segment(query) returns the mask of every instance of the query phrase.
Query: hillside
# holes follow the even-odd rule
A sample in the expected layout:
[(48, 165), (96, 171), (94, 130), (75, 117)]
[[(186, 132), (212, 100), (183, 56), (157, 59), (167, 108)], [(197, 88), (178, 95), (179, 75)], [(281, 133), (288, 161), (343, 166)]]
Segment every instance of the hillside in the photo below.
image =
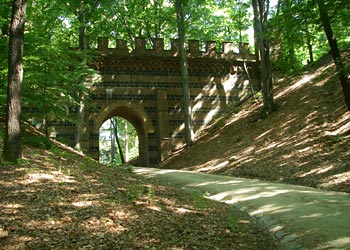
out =
[[(132, 166), (108, 167), (76, 153), (71, 149), (59, 143), (53, 143), (28, 126), (23, 138), (24, 148), (21, 164), (12, 165), (2, 161), (0, 168), (0, 249), (8, 250), (19, 249), (107, 249), (135, 250), (140, 249), (164, 250), (197, 249), (240, 249), (245, 250), (276, 249), (276, 240), (258, 223), (246, 214), (231, 206), (208, 201), (198, 192), (185, 192), (179, 189), (162, 186), (132, 174)], [(0, 133), (0, 141), (2, 141), (2, 133)]]
[[(220, 124), (225, 124), (221, 127), (216, 126), (210, 129), (190, 148), (185, 150), (162, 163), (160, 167), (167, 168), (191, 170), (209, 173), (251, 178), (296, 184), (331, 190), (350, 192), (350, 152), (348, 148), (350, 141), (350, 116), (345, 107), (340, 85), (335, 72), (335, 67), (329, 55), (307, 67), (303, 73), (297, 76), (275, 79), (274, 90), (275, 101), (278, 109), (264, 119), (259, 119), (259, 108), (262, 102), (256, 103), (249, 101), (239, 107), (239, 111), (221, 118)], [(348, 54), (344, 55), (349, 58)]]

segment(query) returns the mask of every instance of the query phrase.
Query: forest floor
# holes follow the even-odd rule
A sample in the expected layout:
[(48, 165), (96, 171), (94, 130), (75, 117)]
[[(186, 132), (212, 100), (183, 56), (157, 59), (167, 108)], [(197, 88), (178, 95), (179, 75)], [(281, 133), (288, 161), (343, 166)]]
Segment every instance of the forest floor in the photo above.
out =
[(132, 173), (132, 166), (116, 167), (109, 167), (68, 151), (61, 146), (53, 145), (44, 138), (25, 133), (23, 159), (20, 164), (12, 165), (2, 162), (0, 172), (0, 250), (23, 249), (110, 249), (133, 250), (141, 249), (164, 250), (240, 249), (245, 250), (278, 249), (279, 242), (258, 222), (236, 208), (204, 199), (201, 192), (186, 192), (180, 189), (163, 186)]
[[(267, 230), (251, 217), (231, 206), (206, 200), (201, 193), (189, 192), (161, 185), (132, 174), (132, 166), (120, 167), (110, 167), (102, 165), (88, 158), (79, 156), (47, 142), (43, 138), (25, 134), (23, 161), (17, 165), (10, 165), (2, 162), (0, 168), (0, 249), (146, 249), (169, 249), (173, 250), (188, 249), (278, 249), (278, 243)], [(329, 57), (325, 57), (302, 74), (294, 77), (276, 79), (275, 90), (275, 99), (278, 109), (265, 119), (259, 119), (260, 102), (248, 101), (239, 108), (233, 108), (231, 113), (222, 117), (217, 124), (205, 132), (193, 146), (164, 162), (159, 167), (192, 170), (211, 173), (304, 185), (331, 190), (350, 192), (350, 152), (348, 148), (350, 141), (350, 117), (346, 110), (334, 67)]]
[[(329, 55), (308, 66), (302, 74), (292, 77), (279, 77), (274, 84), (274, 94), (277, 110), (264, 119), (260, 119), (260, 113), (261, 102), (248, 101), (238, 108), (233, 108), (231, 113), (220, 118), (218, 124), (223, 126), (214, 126), (205, 132), (194, 144), (191, 148), (182, 151), (161, 164), (161, 168), (179, 169), (196, 171), (215, 174), (249, 178), (309, 186), (323, 189), (350, 192), (350, 115), (347, 111), (339, 81), (335, 72), (335, 67)], [(349, 58), (349, 53), (345, 53), (343, 58)]]

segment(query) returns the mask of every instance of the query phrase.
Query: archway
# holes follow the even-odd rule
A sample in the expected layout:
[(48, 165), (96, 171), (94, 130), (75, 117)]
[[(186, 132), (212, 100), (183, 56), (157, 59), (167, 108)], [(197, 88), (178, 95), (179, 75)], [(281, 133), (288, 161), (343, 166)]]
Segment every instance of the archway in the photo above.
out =
[(136, 164), (143, 166), (149, 166), (148, 136), (148, 133), (154, 132), (153, 127), (142, 107), (137, 106), (129, 103), (112, 103), (105, 107), (95, 119), (94, 133), (98, 134), (100, 128), (105, 121), (111, 118), (116, 116), (121, 117), (130, 122), (135, 129), (139, 140), (139, 158)]
[(114, 117), (107, 120), (101, 125), (99, 132), (99, 162), (110, 165), (120, 165), (126, 163), (133, 163), (139, 156), (139, 142), (137, 133), (135, 129), (130, 122), (120, 117)]

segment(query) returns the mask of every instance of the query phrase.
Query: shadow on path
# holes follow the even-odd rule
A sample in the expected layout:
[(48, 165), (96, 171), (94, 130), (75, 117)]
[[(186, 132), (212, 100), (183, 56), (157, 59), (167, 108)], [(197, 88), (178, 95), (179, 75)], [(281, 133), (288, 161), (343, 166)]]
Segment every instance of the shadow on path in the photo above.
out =
[(232, 204), (245, 211), (267, 226), (269, 230), (279, 238), (286, 249), (318, 249), (322, 250), (331, 249), (350, 249), (350, 194), (335, 192), (324, 191), (302, 186), (268, 182), (263, 181), (214, 175), (186, 171), (144, 168), (138, 168), (134, 167), (134, 172), (147, 178), (153, 178), (158, 179), (160, 183), (167, 184), (183, 188), (190, 189), (199, 190), (207, 194), (207, 198), (225, 203)]

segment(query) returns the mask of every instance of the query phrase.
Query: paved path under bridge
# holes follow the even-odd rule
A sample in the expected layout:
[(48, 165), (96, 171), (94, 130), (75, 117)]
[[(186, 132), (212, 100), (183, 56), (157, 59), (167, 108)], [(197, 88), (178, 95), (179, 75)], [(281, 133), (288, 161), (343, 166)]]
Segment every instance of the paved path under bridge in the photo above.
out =
[(197, 190), (202, 192), (208, 194), (207, 198), (214, 200), (231, 204), (248, 213), (259, 220), (263, 224), (278, 238), (286, 249), (308, 249), (317, 250), (350, 249), (350, 194), (345, 193), (324, 191), (308, 187), (277, 183), (248, 179), (230, 177), (176, 170), (171, 170), (148, 168), (139, 168), (135, 167), (134, 172), (145, 177), (158, 179), (161, 184), (166, 184), (186, 189)]

